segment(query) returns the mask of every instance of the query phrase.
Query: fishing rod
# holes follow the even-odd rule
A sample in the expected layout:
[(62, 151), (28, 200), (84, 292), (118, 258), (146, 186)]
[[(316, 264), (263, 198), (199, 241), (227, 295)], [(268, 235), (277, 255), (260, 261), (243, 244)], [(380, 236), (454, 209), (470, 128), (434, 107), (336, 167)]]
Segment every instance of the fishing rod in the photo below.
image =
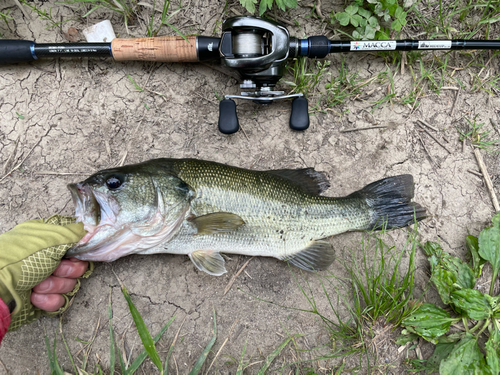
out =
[(196, 62), (220, 59), (224, 65), (237, 71), (242, 81), (239, 88), (247, 90), (239, 95), (227, 95), (220, 101), (218, 127), (223, 134), (231, 134), (239, 130), (239, 124), (234, 99), (248, 99), (260, 104), (269, 105), (275, 100), (293, 98), (289, 125), (291, 129), (300, 131), (309, 128), (308, 102), (302, 93), (287, 95), (282, 91), (272, 90), (284, 74), (287, 60), (303, 56), (311, 58), (325, 58), (329, 53), (380, 51), (449, 50), (493, 50), (500, 49), (500, 41), (488, 40), (412, 40), (350, 41), (330, 40), (325, 36), (313, 36), (303, 39), (291, 37), (286, 27), (274, 21), (246, 16), (238, 16), (227, 19), (223, 24), (221, 38), (201, 36), (176, 37), (156, 37), (132, 39), (115, 38), (109, 43), (39, 43), (23, 40), (0, 40), (0, 64), (6, 64), (32, 61), (44, 58), (67, 57), (111, 57), (116, 61), (138, 60), (164, 62)]

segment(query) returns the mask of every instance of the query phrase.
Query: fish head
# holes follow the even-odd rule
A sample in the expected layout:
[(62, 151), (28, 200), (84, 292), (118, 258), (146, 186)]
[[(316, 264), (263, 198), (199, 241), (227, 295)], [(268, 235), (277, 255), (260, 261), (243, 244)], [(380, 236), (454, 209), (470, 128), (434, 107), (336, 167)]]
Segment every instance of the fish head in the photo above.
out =
[(68, 185), (75, 207), (76, 222), (82, 222), (87, 233), (67, 254), (83, 260), (112, 261), (124, 256), (157, 246), (173, 237), (178, 230), (188, 210), (193, 191), (186, 183), (170, 172), (145, 165), (134, 165), (100, 171), (81, 182)]

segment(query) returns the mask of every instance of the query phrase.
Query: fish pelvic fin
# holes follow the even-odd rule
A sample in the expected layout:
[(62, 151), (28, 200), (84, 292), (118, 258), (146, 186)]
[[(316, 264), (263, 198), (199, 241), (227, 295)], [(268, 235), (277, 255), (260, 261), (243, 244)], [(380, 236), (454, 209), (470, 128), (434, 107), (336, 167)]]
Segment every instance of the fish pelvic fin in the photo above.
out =
[(189, 254), (191, 260), (198, 269), (207, 273), (214, 276), (220, 276), (227, 272), (225, 268), (225, 262), (220, 253), (215, 251), (209, 250), (199, 250), (193, 252)]
[(414, 223), (427, 217), (426, 209), (417, 203), (411, 202), (414, 195), (414, 184), (412, 175), (408, 174), (390, 177), (372, 183), (360, 190), (348, 196), (348, 198), (364, 198), (373, 211), (373, 217), (369, 227), (365, 228), (367, 230), (374, 230), (400, 228)]
[(197, 230), (197, 234), (200, 235), (212, 234), (229, 232), (233, 231), (245, 223), (241, 217), (235, 214), (223, 212), (213, 213), (200, 216), (194, 218), (190, 220), (195, 226)]
[(329, 242), (322, 240), (318, 240), (312, 242), (309, 246), (295, 254), (287, 256), (281, 259), (306, 271), (316, 271), (328, 268), (335, 259), (335, 251), (333, 247)]

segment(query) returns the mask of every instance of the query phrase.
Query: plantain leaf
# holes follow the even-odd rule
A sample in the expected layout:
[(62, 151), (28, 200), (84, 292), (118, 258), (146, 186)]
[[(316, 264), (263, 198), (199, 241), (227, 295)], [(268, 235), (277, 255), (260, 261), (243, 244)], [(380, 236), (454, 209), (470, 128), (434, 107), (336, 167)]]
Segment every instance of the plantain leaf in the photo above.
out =
[(493, 270), (493, 279), (495, 279), (500, 269), (500, 213), (492, 218), (493, 227), (488, 227), (482, 230), (479, 236), (478, 242), (479, 248), (479, 255), (484, 259), (490, 262), (492, 266)]
[(486, 260), (482, 259), (479, 254), (479, 251), (478, 238), (474, 236), (470, 235), (466, 237), (466, 241), (467, 249), (471, 252), (473, 268), (476, 278), (480, 276), (483, 267), (486, 262)]
[(490, 329), (490, 336), (488, 340), (485, 345), (486, 351), (486, 361), (491, 370), (491, 374), (500, 374), (500, 331), (499, 331), (496, 323), (494, 323), (492, 329)]
[(448, 343), (437, 343), (433, 353), (427, 362), (427, 372), (438, 372), (440, 364), (451, 352), (457, 343), (458, 342), (452, 342)]
[(490, 372), (483, 355), (478, 345), (475, 337), (467, 332), (464, 338), (457, 343), (449, 355), (441, 363), (439, 370), (440, 374), (451, 374), (455, 375), (470, 374), (489, 374)]
[(492, 309), (488, 300), (482, 293), (477, 290), (471, 289), (463, 289), (461, 290), (457, 290), (452, 292), (450, 296), (453, 304), (463, 311), (465, 315), (472, 319), (477, 320), (481, 320), (489, 318), (493, 313)]
[(451, 318), (449, 314), (444, 310), (430, 303), (423, 303), (416, 311), (402, 321), (402, 324), (406, 327), (408, 331), (415, 333), (427, 340), (435, 344), (438, 343), (436, 339), (446, 333), (452, 323), (457, 321), (461, 318)]
[(427, 242), (424, 246), (424, 251), (427, 255), (431, 266), (431, 280), (436, 287), (444, 303), (446, 304), (450, 303), (450, 295), (454, 290), (461, 289), (473, 289), (475, 285), (476, 281), (473, 270), (464, 262), (460, 259), (444, 252), (439, 244), (432, 242)]

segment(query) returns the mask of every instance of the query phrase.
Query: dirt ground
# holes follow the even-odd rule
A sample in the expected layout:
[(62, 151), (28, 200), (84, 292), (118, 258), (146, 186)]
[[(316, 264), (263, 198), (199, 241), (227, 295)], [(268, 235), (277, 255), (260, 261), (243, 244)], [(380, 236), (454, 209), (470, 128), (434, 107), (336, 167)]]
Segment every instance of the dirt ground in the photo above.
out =
[[(372, 104), (384, 96), (387, 84), (370, 83), (363, 94), (331, 110), (312, 113), (310, 129), (300, 133), (289, 130), (290, 102), (276, 103), (269, 107), (238, 102), (239, 120), (245, 131), (228, 136), (217, 132), (218, 95), (240, 93), (237, 81), (214, 64), (158, 64), (138, 62), (118, 63), (110, 59), (60, 59), (0, 67), (0, 166), (12, 160), (0, 178), (22, 161), (22, 165), (0, 182), (0, 231), (5, 231), (26, 220), (59, 213), (71, 215), (74, 209), (66, 185), (121, 162), (131, 163), (159, 157), (206, 159), (252, 169), (314, 168), (327, 173), (332, 187), (325, 194), (342, 197), (380, 178), (405, 173), (415, 176), (415, 201), (426, 207), (432, 216), (420, 224), (420, 239), (438, 241), (450, 254), (465, 255), (464, 236), (479, 233), (495, 212), (483, 179), (470, 172), (480, 170), (469, 144), (463, 150), (457, 129), (462, 118), (476, 118), (491, 130), (490, 118), (497, 119), (500, 97), (481, 91), (462, 90), (444, 89), (440, 95), (426, 93), (417, 107), (387, 103), (374, 109)], [(330, 344), (327, 330), (312, 314), (277, 306), (281, 305), (304, 309), (311, 308), (286, 264), (275, 259), (253, 258), (226, 295), (222, 295), (230, 279), (249, 258), (236, 256), (227, 262), (228, 273), (218, 278), (196, 270), (187, 257), (162, 254), (146, 256), (130, 256), (109, 264), (97, 264), (94, 274), (82, 283), (81, 290), (61, 320), (66, 341), (78, 364), (82, 361), (84, 342), (95, 338), (89, 353), (90, 371), (97, 362), (106, 370), (109, 366), (108, 300), (111, 294), (115, 331), (127, 354), (134, 358), (142, 347), (114, 272), (126, 285), (153, 335), (172, 317), (176, 318), (159, 346), (163, 360), (176, 332), (180, 329), (171, 370), (187, 374), (212, 336), (212, 311), (216, 311), (218, 338), (207, 362), (211, 363), (218, 350), (225, 344), (208, 373), (234, 374), (246, 343), (245, 362), (255, 363), (245, 373), (256, 373), (262, 362), (289, 334), (305, 334), (297, 343), (304, 350)], [(41, 42), (67, 42), (63, 34), (71, 26), (78, 30), (109, 17), (120, 36), (127, 36), (120, 16), (101, 10), (84, 19), (82, 12), (52, 1), (35, 3), (50, 10), (55, 20), (75, 18), (59, 27), (46, 29), (47, 23), (31, 13), (33, 20), (27, 21), (12, 0), (0, 3), (0, 12), (9, 9), (14, 19), (0, 25), (3, 37)], [(7, 335), (0, 349), (0, 374), (48, 374), (48, 359), (44, 340), (45, 332), (51, 340), (59, 329), (60, 319), (44, 318)], [(244, 10), (235, 3), (192, 0), (171, 20), (181, 32), (219, 35), (221, 18)], [(378, 56), (345, 54), (345, 66), (365, 79), (391, 68), (397, 93), (403, 94), (411, 88), (412, 77), (408, 69), (402, 74)], [(300, 8), (278, 15), (298, 20), (300, 27), (289, 27), (291, 35), (302, 37), (323, 34), (323, 25), (316, 17), (306, 18), (312, 10), (300, 2)], [(386, 373), (402, 374), (407, 351), (397, 352), (393, 334), (379, 349), (379, 359)], [(321, 314), (334, 318), (316, 275), (306, 274)], [(340, 257), (343, 249), (359, 249), (361, 233), (347, 233), (332, 239)], [(274, 368), (326, 351), (303, 352), (289, 346), (275, 362)], [(428, 281), (428, 265), (422, 252), (418, 253), (417, 290), (424, 290)], [(498, 157), (483, 154), (499, 195), (500, 172)], [(342, 362), (334, 360), (300, 365), (313, 368), (319, 373), (331, 373)], [(59, 335), (57, 355), (66, 372), (73, 370)], [(420, 118), (439, 130), (431, 131), (447, 148), (440, 146), (416, 124)], [(342, 9), (343, 2), (322, 1), (323, 14)], [(139, 19), (130, 28), (131, 36), (145, 36), (144, 21)], [(329, 72), (335, 77), (340, 66), (340, 55), (331, 55)], [(398, 244), (405, 242), (407, 229), (390, 233)], [(343, 129), (381, 125), (385, 128), (342, 133)], [(335, 262), (328, 271), (342, 276), (342, 268)], [(153, 373), (153, 364), (147, 360), (141, 373)], [(470, 77), (467, 72), (458, 71), (467, 87)], [(126, 74), (147, 91), (137, 91)], [(498, 60), (486, 68), (494, 75)], [(175, 35), (173, 30), (165, 27), (160, 34)], [(339, 312), (345, 313), (345, 306), (338, 305)], [(291, 365), (282, 372), (296, 371)]]

